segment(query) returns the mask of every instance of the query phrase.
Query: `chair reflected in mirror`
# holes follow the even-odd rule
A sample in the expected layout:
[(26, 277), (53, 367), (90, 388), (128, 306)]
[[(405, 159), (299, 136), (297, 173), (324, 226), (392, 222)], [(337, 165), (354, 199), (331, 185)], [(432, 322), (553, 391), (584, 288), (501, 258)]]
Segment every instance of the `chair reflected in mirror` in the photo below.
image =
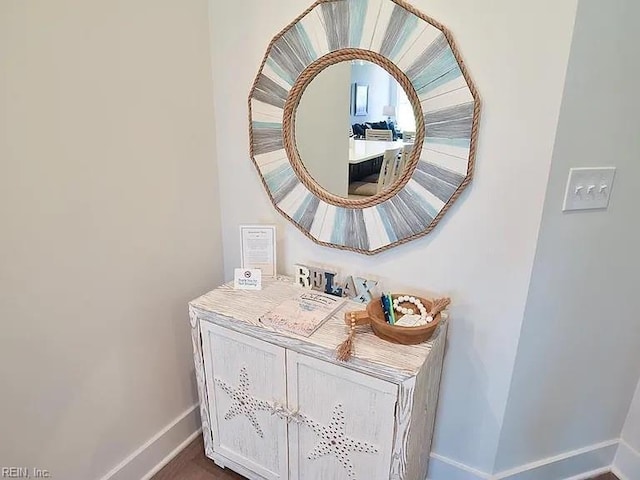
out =
[(407, 167), (413, 150), (414, 144), (405, 145), (402, 149), (402, 152), (400, 156), (400, 160), (398, 164), (398, 169), (396, 173), (396, 179), (400, 178), (402, 174)]
[(365, 132), (365, 140), (382, 141), (393, 141), (393, 132), (390, 130), (367, 129)]
[(402, 139), (404, 143), (414, 143), (415, 141), (416, 136), (416, 132), (414, 131), (404, 131), (402, 134)]
[(392, 186), (400, 175), (402, 171), (401, 165), (405, 156), (404, 149), (400, 148), (386, 150), (384, 154), (380, 172), (375, 179), (366, 178), (374, 181), (362, 181), (352, 182), (349, 186), (349, 198), (356, 198), (373, 196), (386, 190)]

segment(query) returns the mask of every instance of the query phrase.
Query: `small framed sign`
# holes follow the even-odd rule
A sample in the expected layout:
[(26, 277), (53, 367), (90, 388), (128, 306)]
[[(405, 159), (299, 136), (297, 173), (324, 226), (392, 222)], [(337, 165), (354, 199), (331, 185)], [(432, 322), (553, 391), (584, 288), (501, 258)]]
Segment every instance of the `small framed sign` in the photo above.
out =
[(275, 226), (263, 225), (240, 225), (241, 249), (241, 269), (260, 269), (263, 277), (275, 277), (277, 272), (276, 269), (276, 230)]
[(234, 269), (234, 289), (241, 290), (261, 290), (262, 288), (261, 270), (257, 269)]

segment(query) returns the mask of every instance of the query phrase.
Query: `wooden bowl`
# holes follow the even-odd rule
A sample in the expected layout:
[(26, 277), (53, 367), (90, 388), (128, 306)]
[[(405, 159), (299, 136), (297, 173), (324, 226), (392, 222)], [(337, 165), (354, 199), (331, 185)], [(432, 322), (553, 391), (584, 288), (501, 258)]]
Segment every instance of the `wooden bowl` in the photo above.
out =
[[(432, 322), (424, 326), (408, 327), (392, 325), (386, 322), (380, 299), (378, 298), (371, 301), (367, 306), (367, 311), (372, 329), (377, 336), (389, 342), (407, 345), (415, 345), (427, 341), (433, 334), (437, 328), (441, 320), (441, 315), (437, 314)], [(429, 312), (432, 306), (431, 301), (421, 297), (417, 297)], [(392, 294), (393, 298), (406, 294)], [(396, 315), (400, 315), (398, 319), (403, 315), (396, 313)], [(405, 306), (409, 307), (408, 302)]]

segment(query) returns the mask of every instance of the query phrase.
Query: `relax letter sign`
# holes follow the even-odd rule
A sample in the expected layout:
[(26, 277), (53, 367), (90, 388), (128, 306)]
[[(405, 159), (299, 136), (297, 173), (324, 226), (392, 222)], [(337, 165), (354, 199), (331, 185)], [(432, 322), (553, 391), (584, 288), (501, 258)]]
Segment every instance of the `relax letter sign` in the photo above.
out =
[(340, 297), (346, 297), (362, 303), (368, 303), (372, 298), (371, 290), (376, 286), (378, 282), (358, 277), (348, 276), (343, 283), (339, 283), (336, 279), (337, 273), (329, 270), (297, 264), (295, 266), (295, 281), (302, 287), (319, 291), (332, 295)]

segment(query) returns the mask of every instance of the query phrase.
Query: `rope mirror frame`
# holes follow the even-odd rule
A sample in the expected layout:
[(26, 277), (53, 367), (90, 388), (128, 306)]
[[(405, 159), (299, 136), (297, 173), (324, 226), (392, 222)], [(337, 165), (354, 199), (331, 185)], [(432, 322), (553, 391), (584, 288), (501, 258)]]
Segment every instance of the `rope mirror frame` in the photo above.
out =
[[(408, 78), (398, 67), (385, 57), (378, 53), (367, 50), (351, 48), (345, 48), (327, 54), (314, 62), (305, 69), (297, 79), (289, 94), (285, 104), (282, 129), (284, 146), (293, 169), (301, 181), (308, 189), (322, 200), (334, 206), (353, 208), (364, 208), (377, 205), (397, 194), (410, 179), (419, 160), (425, 134), (424, 118), (418, 96)], [(353, 60), (365, 60), (376, 64), (380, 66), (393, 76), (406, 93), (412, 106), (416, 120), (416, 136), (415, 147), (404, 171), (389, 189), (364, 199), (351, 199), (335, 195), (323, 188), (309, 173), (304, 165), (298, 150), (296, 140), (296, 112), (306, 88), (322, 71), (331, 66), (338, 63)]]
[[(424, 236), (431, 232), (471, 181), (474, 169), (480, 112), (480, 98), (450, 32), (440, 23), (425, 15), (403, 0), (318, 0), (273, 38), (268, 47), (249, 95), (249, 121), (250, 155), (274, 208), (314, 242), (324, 246), (373, 255)], [(416, 115), (416, 147), (404, 172), (390, 189), (372, 197), (360, 200), (340, 197), (327, 192), (309, 174), (301, 161), (295, 140), (295, 112), (306, 87), (324, 69), (333, 64), (354, 59), (371, 61), (386, 69), (405, 90)]]

